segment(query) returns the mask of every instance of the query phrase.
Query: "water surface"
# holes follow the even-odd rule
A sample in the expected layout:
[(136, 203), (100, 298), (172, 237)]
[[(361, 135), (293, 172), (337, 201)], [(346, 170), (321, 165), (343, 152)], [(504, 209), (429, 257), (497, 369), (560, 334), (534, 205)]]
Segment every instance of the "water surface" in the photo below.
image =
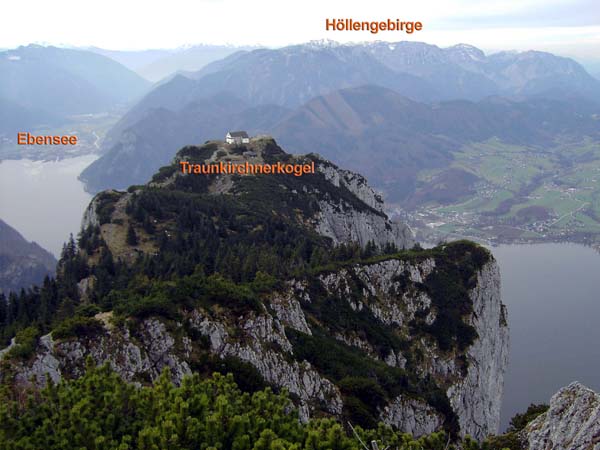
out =
[(63, 245), (71, 232), (76, 236), (79, 230), (83, 212), (91, 199), (91, 195), (85, 192), (82, 184), (77, 178), (83, 169), (96, 159), (98, 155), (87, 155), (58, 161), (6, 160), (0, 161), (0, 218), (19, 231), (26, 239), (35, 241), (43, 247), (58, 256)]
[(524, 411), (530, 403), (548, 402), (551, 396), (560, 388), (576, 380), (600, 392), (600, 255), (593, 249), (575, 244), (549, 244), (530, 245), (504, 245), (491, 249), (501, 268), (503, 301), (507, 305), (511, 344), (509, 367), (505, 379), (505, 383), (501, 430), (507, 426), (510, 419), (515, 413)]

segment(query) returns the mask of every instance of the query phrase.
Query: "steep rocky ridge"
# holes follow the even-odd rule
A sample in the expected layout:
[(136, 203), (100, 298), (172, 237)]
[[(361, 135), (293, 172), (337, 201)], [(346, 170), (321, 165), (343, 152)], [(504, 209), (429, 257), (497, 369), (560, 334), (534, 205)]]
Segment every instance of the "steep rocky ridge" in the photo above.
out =
[[(432, 379), (447, 396), (462, 433), (481, 439), (498, 429), (502, 379), (506, 365), (508, 338), (498, 287), (496, 263), (492, 260), (484, 265), (477, 274), (477, 286), (470, 292), (474, 310), (468, 320), (474, 324), (478, 337), (466, 351), (441, 351), (432, 337), (425, 332), (417, 340), (410, 326), (417, 316), (429, 317), (430, 322), (435, 321), (437, 311), (427, 293), (415, 288), (435, 270), (435, 257), (416, 263), (399, 257), (370, 264), (361, 264), (320, 275), (318, 281), (292, 280), (281, 290), (264, 299), (265, 311), (259, 314), (250, 313), (236, 318), (234, 322), (214, 310), (194, 309), (176, 323), (154, 318), (117, 326), (105, 320), (101, 331), (91, 337), (53, 339), (51, 334), (42, 337), (34, 359), (13, 366), (17, 381), (25, 382), (33, 378), (42, 384), (49, 378), (56, 381), (81, 375), (88, 355), (98, 364), (108, 363), (124, 378), (131, 381), (156, 380), (164, 367), (169, 367), (175, 381), (180, 381), (198, 362), (198, 352), (205, 352), (220, 358), (233, 357), (252, 365), (269, 384), (287, 389), (298, 398), (302, 417), (307, 418), (315, 409), (342, 416), (345, 395), (328, 376), (327, 369), (297, 357), (298, 343), (288, 338), (290, 328), (308, 336), (324, 332), (321, 328), (329, 318), (314, 318), (315, 303), (324, 302), (321, 290), (326, 291), (325, 301), (344, 302), (357, 312), (370, 310), (374, 316), (402, 341), (402, 349), (377, 350), (380, 343), (370, 330), (360, 329), (328, 330), (349, 351), (358, 351), (367, 358)], [(418, 436), (443, 427), (447, 416), (421, 396), (406, 392), (393, 397), (379, 409), (379, 419)], [(357, 279), (361, 281), (363, 292), (355, 293)], [(416, 291), (401, 288), (408, 281)], [(406, 274), (406, 281), (397, 281)]]
[[(304, 420), (311, 415), (334, 415), (368, 427), (380, 420), (418, 436), (443, 427), (455, 435), (469, 434), (479, 440), (497, 430), (508, 341), (505, 314), (500, 297), (498, 266), (489, 252), (473, 243), (461, 241), (424, 250), (414, 246), (409, 229), (386, 218), (381, 198), (360, 175), (340, 169), (317, 155), (291, 156), (282, 151), (271, 138), (260, 138), (241, 148), (213, 141), (202, 147), (183, 147), (172, 164), (160, 170), (147, 186), (133, 186), (127, 192), (107, 191), (96, 196), (84, 216), (79, 248), (70, 261), (61, 261), (59, 274), (69, 272), (77, 281), (79, 312), (41, 336), (29, 338), (30, 353), (19, 335), (9, 351), (3, 353), (0, 378), (18, 383), (38, 383), (82, 375), (88, 356), (97, 364), (108, 363), (127, 381), (150, 383), (168, 366), (176, 383), (191, 372), (231, 371), (247, 386), (262, 384), (288, 389)], [(180, 161), (214, 163), (221, 160), (236, 162), (293, 162), (315, 164), (316, 174), (301, 176), (184, 175), (179, 168)]]

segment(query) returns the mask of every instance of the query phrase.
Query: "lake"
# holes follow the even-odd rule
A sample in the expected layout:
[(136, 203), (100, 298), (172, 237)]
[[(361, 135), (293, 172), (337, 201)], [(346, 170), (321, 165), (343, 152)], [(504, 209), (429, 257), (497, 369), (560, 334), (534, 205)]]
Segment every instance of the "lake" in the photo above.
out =
[(98, 155), (87, 155), (55, 161), (34, 161), (26, 159), (16, 160), (4, 160), (0, 162), (0, 218), (19, 231), (27, 240), (34, 241), (58, 257), (63, 244), (71, 232), (75, 237), (79, 231), (82, 215), (92, 196), (84, 191), (83, 185), (77, 178), (83, 169), (97, 159)]
[(593, 249), (575, 244), (559, 244), (549, 243), (530, 245), (504, 245), (491, 248), (501, 268), (503, 301), (507, 306), (511, 341), (510, 360), (505, 382), (501, 429), (505, 429), (514, 413), (524, 411), (530, 403), (547, 403), (552, 395), (560, 388), (576, 380), (600, 392), (600, 255)]

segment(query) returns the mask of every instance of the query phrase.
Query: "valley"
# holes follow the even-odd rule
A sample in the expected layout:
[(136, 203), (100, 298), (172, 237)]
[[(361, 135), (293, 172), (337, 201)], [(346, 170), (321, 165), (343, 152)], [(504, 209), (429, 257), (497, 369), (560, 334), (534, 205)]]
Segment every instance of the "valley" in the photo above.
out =
[(77, 145), (54, 145), (50, 146), (30, 145), (17, 145), (17, 132), (5, 133), (0, 133), (0, 160), (24, 159), (37, 160), (51, 160), (71, 158), (92, 154), (98, 154), (101, 150), (101, 143), (108, 130), (117, 122), (123, 112), (117, 111), (85, 114), (69, 116), (63, 124), (53, 126), (47, 125), (41, 125), (28, 130), (26, 129), (21, 131), (34, 133), (38, 135), (70, 135), (77, 136)]
[[(466, 145), (456, 152), (448, 168), (419, 172), (418, 187), (413, 197), (421, 195), (422, 202), (409, 211), (400, 211), (399, 215), (411, 225), (426, 240), (446, 239), (450, 236), (467, 236), (493, 243), (518, 243), (552, 241), (567, 241), (600, 245), (600, 144), (591, 140), (575, 143), (566, 142), (551, 149), (504, 144), (495, 138), (482, 143)], [(440, 174), (453, 169), (454, 176), (440, 180)], [(468, 176), (472, 183), (462, 182), (461, 177)]]

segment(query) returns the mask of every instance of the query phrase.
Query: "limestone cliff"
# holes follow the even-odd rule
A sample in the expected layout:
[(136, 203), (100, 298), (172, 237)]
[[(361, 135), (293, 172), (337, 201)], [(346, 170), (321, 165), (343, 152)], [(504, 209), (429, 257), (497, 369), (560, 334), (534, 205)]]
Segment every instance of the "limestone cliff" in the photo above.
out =
[[(505, 307), (501, 301), (499, 267), (492, 259), (477, 272), (477, 282), (469, 293), (474, 308), (467, 321), (474, 327), (478, 338), (467, 348), (464, 360), (442, 352), (431, 341), (425, 340), (412, 343), (413, 351), (417, 349), (427, 356), (418, 364), (416, 370), (422, 375), (431, 375), (447, 388), (447, 394), (453, 409), (457, 414), (462, 432), (480, 440), (498, 430), (503, 389), (503, 378), (508, 362), (508, 332)], [(421, 284), (435, 269), (435, 259), (426, 259), (417, 265), (394, 260), (355, 268), (353, 272), (363, 283), (364, 296), (357, 301), (351, 300), (347, 272), (332, 274), (322, 279), (326, 287), (348, 297), (352, 307), (360, 311), (364, 308), (370, 309), (375, 317), (384, 323), (410, 334), (409, 324), (420, 314), (430, 326), (434, 321), (438, 310), (432, 306), (431, 298), (423, 291), (401, 292), (399, 276), (407, 276), (411, 283)], [(401, 354), (390, 354), (386, 360), (388, 364), (404, 367), (406, 362)], [(427, 424), (413, 430), (416, 434), (427, 433)], [(420, 408), (413, 408), (415, 421), (422, 416)], [(392, 404), (391, 417), (395, 415)]]
[(460, 430), (480, 440), (491, 432), (498, 432), (503, 390), (503, 377), (508, 365), (509, 347), (509, 331), (506, 320), (507, 314), (504, 306), (501, 301), (499, 266), (495, 263), (489, 263), (478, 273), (476, 286), (470, 293), (473, 304), (473, 312), (468, 322), (475, 328), (478, 337), (467, 351), (467, 359), (473, 362), (469, 366), (465, 377), (447, 391), (454, 410), (459, 411)]
[(346, 202), (332, 203), (328, 201), (319, 201), (319, 207), (320, 211), (315, 218), (315, 228), (321, 234), (331, 238), (337, 244), (350, 241), (359, 242), (363, 247), (370, 241), (381, 246), (390, 241), (400, 248), (411, 247), (414, 243), (413, 233), (406, 224), (389, 221), (383, 212), (384, 204), (382, 196), (369, 186), (365, 178), (358, 174), (345, 170), (340, 169), (328, 161), (321, 161), (317, 166), (319, 171), (336, 187), (341, 186), (347, 189), (359, 199), (379, 214), (375, 214), (371, 211), (357, 210)]
[(576, 381), (559, 390), (552, 398), (548, 410), (529, 423), (520, 435), (525, 447), (530, 450), (600, 450), (600, 395)]

